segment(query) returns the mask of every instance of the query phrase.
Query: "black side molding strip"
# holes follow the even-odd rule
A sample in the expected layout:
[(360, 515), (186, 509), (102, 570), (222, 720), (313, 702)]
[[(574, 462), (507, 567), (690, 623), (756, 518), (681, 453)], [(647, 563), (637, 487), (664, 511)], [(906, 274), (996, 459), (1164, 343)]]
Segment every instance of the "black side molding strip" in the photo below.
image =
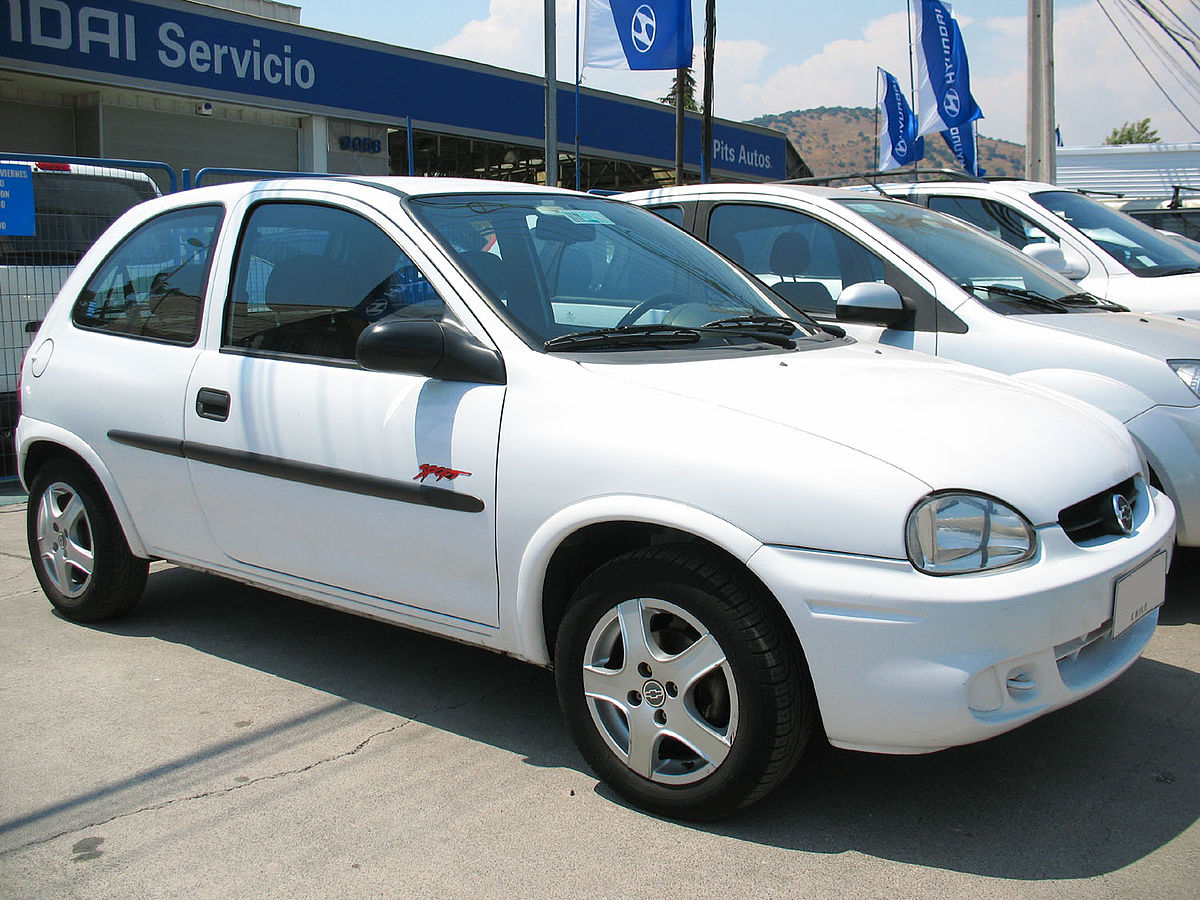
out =
[(477, 497), (429, 485), (401, 482), (334, 468), (299, 462), (266, 455), (112, 429), (107, 436), (115, 442), (136, 448), (218, 466), (355, 494), (444, 509), (473, 513), (483, 512), (485, 503)]

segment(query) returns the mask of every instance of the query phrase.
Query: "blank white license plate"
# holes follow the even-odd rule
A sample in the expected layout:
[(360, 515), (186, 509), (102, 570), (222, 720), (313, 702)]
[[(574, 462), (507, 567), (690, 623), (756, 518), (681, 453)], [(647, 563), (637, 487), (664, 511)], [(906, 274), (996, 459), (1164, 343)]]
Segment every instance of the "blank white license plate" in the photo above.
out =
[(1165, 581), (1167, 566), (1167, 554), (1163, 551), (1136, 569), (1118, 579), (1115, 585), (1112, 634), (1114, 638), (1118, 636), (1148, 613), (1163, 603), (1165, 594)]

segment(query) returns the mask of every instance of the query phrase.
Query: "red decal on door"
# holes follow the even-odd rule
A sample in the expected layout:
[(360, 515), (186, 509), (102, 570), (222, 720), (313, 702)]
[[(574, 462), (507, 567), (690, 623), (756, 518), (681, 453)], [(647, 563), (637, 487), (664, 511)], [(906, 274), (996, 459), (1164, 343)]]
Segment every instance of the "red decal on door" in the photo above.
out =
[(427, 477), (434, 476), (436, 481), (447, 480), (453, 480), (460, 476), (471, 476), (470, 472), (459, 470), (455, 470), (447, 467), (431, 464), (421, 464), (419, 473), (412, 479), (424, 482)]

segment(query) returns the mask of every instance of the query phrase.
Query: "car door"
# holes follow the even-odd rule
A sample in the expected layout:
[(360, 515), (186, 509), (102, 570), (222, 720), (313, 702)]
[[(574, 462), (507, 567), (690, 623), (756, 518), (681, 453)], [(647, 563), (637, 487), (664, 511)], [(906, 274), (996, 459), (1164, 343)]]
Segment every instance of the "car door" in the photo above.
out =
[(492, 626), (499, 624), (494, 538), (496, 458), (503, 386), (450, 382), (414, 375), (364, 370), (353, 359), (357, 335), (371, 323), (395, 314), (463, 321), (442, 299), (449, 289), (426, 278), (431, 265), (393, 225), (349, 200), (333, 203), (297, 196), (254, 203), (245, 213), (231, 267), (221, 338), (199, 357), (187, 391), (191, 402), (185, 425), (192, 479), (215, 540), (231, 561), (254, 570), (280, 573), (338, 591), (343, 603), (403, 613), (418, 609)]
[(937, 345), (936, 300), (896, 267), (858, 241), (819, 218), (792, 208), (761, 203), (715, 202), (708, 211), (706, 241), (753, 273), (792, 305), (819, 320), (835, 321), (837, 299), (847, 286), (864, 282), (886, 283), (896, 288), (913, 314), (902, 326), (890, 328), (864, 322), (837, 322), (856, 338), (935, 354)]
[(180, 452), (184, 423), (183, 405), (189, 378), (196, 360), (212, 254), (224, 214), (222, 206), (209, 204), (172, 209), (145, 221), (125, 236), (91, 274), (70, 311), (75, 328), (58, 337), (55, 365), (42, 377), (63, 378), (66, 389), (60, 392), (63, 419), (77, 423), (78, 435), (100, 454), (113, 477), (147, 551), (156, 556), (202, 558), (211, 548), (191, 487), (187, 465)]

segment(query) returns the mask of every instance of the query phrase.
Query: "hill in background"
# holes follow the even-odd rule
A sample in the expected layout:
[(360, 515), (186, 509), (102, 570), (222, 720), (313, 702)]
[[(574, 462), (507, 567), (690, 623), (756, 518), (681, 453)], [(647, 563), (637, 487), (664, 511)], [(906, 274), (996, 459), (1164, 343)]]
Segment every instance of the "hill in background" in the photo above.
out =
[[(815, 176), (871, 171), (877, 168), (877, 145), (875, 135), (875, 111), (869, 108), (822, 107), (763, 116), (750, 120), (750, 124), (768, 127), (786, 134)], [(1024, 176), (1024, 145), (985, 137), (980, 135), (977, 142), (980, 164), (989, 176)], [(926, 153), (921, 167), (960, 168), (939, 135), (926, 135)]]

